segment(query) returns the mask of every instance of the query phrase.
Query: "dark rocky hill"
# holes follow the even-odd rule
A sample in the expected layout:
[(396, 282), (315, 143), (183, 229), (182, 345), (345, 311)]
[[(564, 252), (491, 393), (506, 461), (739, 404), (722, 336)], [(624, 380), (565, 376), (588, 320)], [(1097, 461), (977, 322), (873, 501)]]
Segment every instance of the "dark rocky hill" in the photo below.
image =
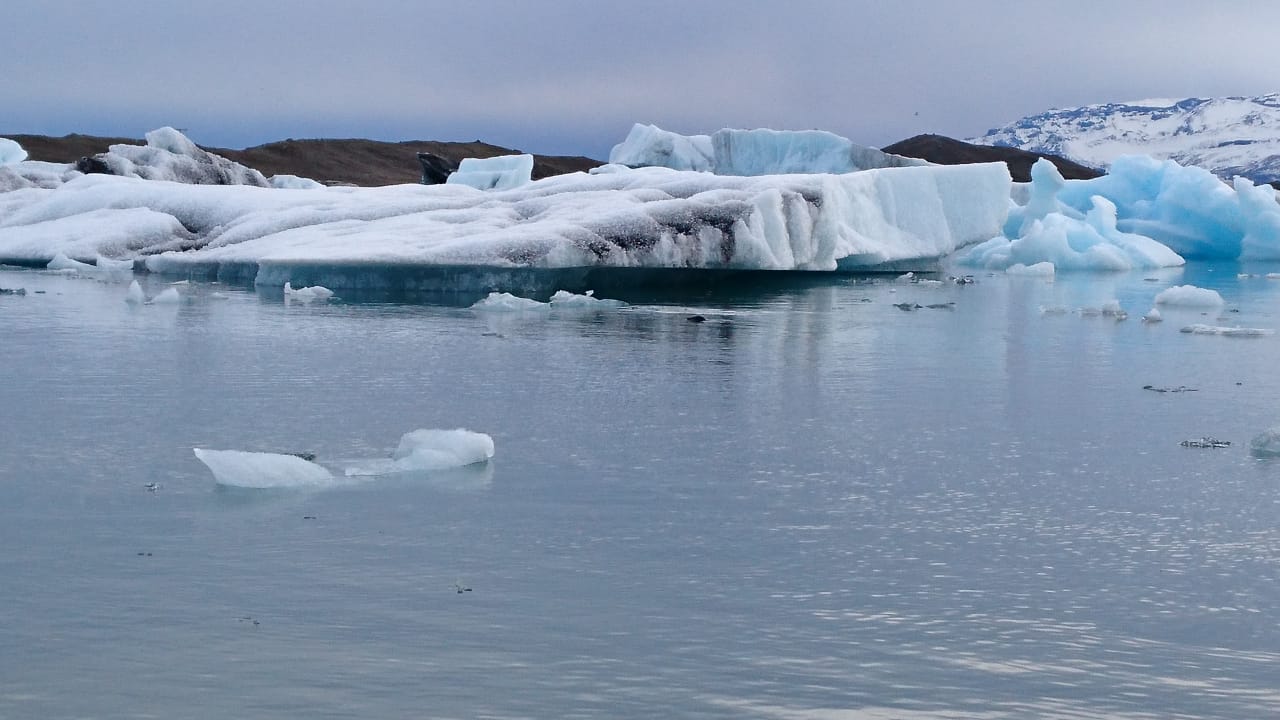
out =
[[(521, 151), (480, 142), (450, 142), (428, 141), (385, 142), (360, 139), (290, 139), (240, 150), (208, 147), (204, 149), (258, 170), (265, 175), (290, 174), (314, 179), (329, 184), (343, 183), (364, 186), (375, 186), (418, 182), (421, 176), (421, 167), (417, 159), (417, 152), (432, 153), (455, 164), (466, 157), (482, 158), (517, 153)], [(141, 139), (105, 137), (74, 134), (61, 137), (23, 134), (1, 135), (15, 140), (29, 153), (29, 159), (64, 163), (106, 152), (111, 144), (145, 144)], [(586, 157), (535, 155), (533, 179), (589, 169), (603, 163)]]
[(884, 152), (924, 159), (938, 164), (951, 165), (1001, 161), (1006, 163), (1014, 180), (1020, 182), (1030, 181), (1030, 169), (1036, 160), (1043, 157), (1052, 162), (1067, 179), (1089, 179), (1103, 175), (1101, 171), (1052, 155), (1035, 153), (1015, 148), (976, 145), (939, 135), (926, 134), (916, 136), (882, 148)]

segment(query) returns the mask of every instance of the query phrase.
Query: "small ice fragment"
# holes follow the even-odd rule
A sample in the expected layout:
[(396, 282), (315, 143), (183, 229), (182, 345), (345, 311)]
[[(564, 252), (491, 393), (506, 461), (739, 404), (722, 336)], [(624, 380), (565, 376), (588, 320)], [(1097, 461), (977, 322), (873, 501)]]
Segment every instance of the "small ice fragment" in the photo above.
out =
[(54, 257), (46, 266), (49, 270), (61, 271), (84, 272), (92, 271), (95, 269), (93, 265), (75, 260), (70, 258), (62, 252), (57, 252)]
[(144, 293), (137, 280), (133, 280), (130, 285), (126, 294), (125, 301), (130, 304), (135, 305), (140, 305), (145, 303), (146, 299)]
[(1174, 305), (1193, 307), (1215, 307), (1226, 304), (1220, 294), (1213, 290), (1189, 285), (1169, 287), (1158, 294), (1155, 299), (1155, 304)]
[(1275, 331), (1271, 329), (1261, 328), (1227, 327), (1202, 324), (1194, 324), (1181, 328), (1180, 332), (1189, 334), (1210, 335), (1218, 335), (1230, 337), (1253, 337), (1273, 335)]
[(1060, 305), (1041, 305), (1039, 309), (1042, 314), (1047, 315), (1064, 315), (1070, 311), (1066, 306)]
[(175, 304), (181, 302), (181, 296), (176, 288), (169, 287), (151, 299), (151, 304)]
[(593, 291), (588, 290), (585, 294), (576, 294), (562, 290), (557, 290), (550, 299), (550, 304), (556, 308), (610, 308), (625, 307), (627, 303), (617, 300), (597, 298), (593, 296)]
[(1263, 458), (1271, 458), (1280, 457), (1280, 425), (1269, 429), (1254, 437), (1251, 442), (1250, 452), (1253, 456)]
[(309, 302), (319, 300), (326, 300), (332, 297), (335, 293), (327, 288), (317, 285), (294, 289), (290, 282), (286, 281), (284, 288), (284, 297), (287, 299), (296, 300), (302, 302)]
[(471, 306), (471, 310), (501, 312), (514, 312), (536, 310), (545, 310), (550, 308), (550, 304), (541, 302), (527, 298), (517, 296), (504, 292), (490, 292), (488, 296), (478, 301)]
[(1163, 319), (1161, 314), (1157, 307), (1153, 307), (1143, 316), (1142, 321), (1145, 323), (1160, 323)]

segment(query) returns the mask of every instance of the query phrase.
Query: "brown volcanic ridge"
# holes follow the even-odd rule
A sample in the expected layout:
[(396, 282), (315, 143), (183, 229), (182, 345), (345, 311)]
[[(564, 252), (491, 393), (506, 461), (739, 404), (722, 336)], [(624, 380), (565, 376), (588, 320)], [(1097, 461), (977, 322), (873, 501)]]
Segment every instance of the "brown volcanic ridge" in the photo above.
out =
[[(415, 155), (420, 152), (437, 155), (455, 164), (467, 157), (482, 158), (519, 153), (520, 151), (477, 141), (469, 142), (414, 141), (388, 142), (360, 139), (289, 139), (240, 150), (204, 147), (209, 151), (258, 170), (265, 175), (288, 174), (311, 178), (327, 184), (348, 184), (362, 186), (377, 186), (420, 182), (422, 170)], [(1030, 179), (1030, 166), (1040, 157), (1047, 157), (1069, 179), (1085, 179), (1100, 176), (1101, 172), (1055, 156), (1044, 156), (1017, 149), (974, 145), (938, 135), (920, 135), (882, 148), (885, 152), (923, 159), (945, 165), (1004, 161), (1015, 181), (1024, 182)], [(22, 144), (32, 160), (69, 163), (107, 151), (111, 144), (144, 144), (143, 140), (73, 134), (61, 137), (24, 134), (1, 135)], [(580, 156), (535, 155), (533, 179), (591, 169), (604, 163)]]

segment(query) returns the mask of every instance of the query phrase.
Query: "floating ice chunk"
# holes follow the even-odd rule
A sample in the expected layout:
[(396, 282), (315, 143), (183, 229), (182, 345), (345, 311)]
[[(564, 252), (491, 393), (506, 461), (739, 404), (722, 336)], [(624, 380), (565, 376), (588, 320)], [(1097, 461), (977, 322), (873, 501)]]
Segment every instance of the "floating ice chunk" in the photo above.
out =
[(72, 259), (59, 251), (47, 265), (47, 269), (58, 271), (85, 272), (92, 272), (96, 269), (93, 265)]
[(1204, 324), (1193, 324), (1179, 329), (1183, 333), (1205, 335), (1218, 335), (1232, 337), (1253, 337), (1273, 335), (1275, 331), (1271, 329), (1215, 326)]
[(145, 303), (146, 299), (143, 291), (137, 280), (133, 280), (128, 289), (125, 299), (126, 302), (133, 305), (140, 305)]
[(1158, 305), (1172, 305), (1192, 307), (1216, 307), (1226, 304), (1219, 293), (1213, 290), (1189, 285), (1169, 287), (1158, 294), (1153, 301)]
[(1069, 313), (1069, 307), (1062, 305), (1041, 305), (1039, 309), (1043, 315), (1064, 315)]
[(531, 183), (534, 160), (531, 154), (522, 154), (484, 158), (466, 158), (461, 161), (457, 170), (446, 179), (446, 184), (465, 185), (482, 190), (507, 190)]
[(1253, 456), (1263, 458), (1273, 458), (1280, 457), (1280, 426), (1268, 429), (1253, 438), (1250, 445), (1250, 452)]
[(596, 298), (590, 289), (583, 294), (577, 294), (562, 290), (558, 290), (551, 296), (549, 304), (554, 308), (580, 308), (593, 309), (626, 307), (627, 303), (619, 300)]
[(1102, 316), (1112, 317), (1118, 320), (1123, 320), (1128, 317), (1127, 312), (1123, 310), (1118, 300), (1113, 299), (1105, 303), (1101, 309)]
[(28, 154), (18, 142), (5, 138), (0, 138), (0, 166), (5, 165), (14, 164), (27, 160)]
[(1143, 317), (1142, 320), (1145, 323), (1157, 323), (1162, 322), (1163, 318), (1158, 308), (1153, 306)]
[(290, 282), (286, 281), (283, 291), (286, 300), (292, 300), (304, 303), (321, 300), (327, 300), (334, 296), (334, 292), (323, 286), (310, 286), (297, 289), (293, 288)]
[(100, 272), (114, 274), (123, 274), (132, 273), (134, 266), (134, 261), (130, 259), (117, 260), (104, 257), (100, 255), (95, 260), (95, 269)]
[(550, 303), (545, 303), (504, 292), (490, 292), (488, 296), (478, 301), (471, 306), (472, 310), (495, 312), (541, 311), (550, 309)]
[(195, 448), (194, 452), (197, 458), (211, 470), (217, 483), (223, 485), (250, 488), (292, 488), (329, 485), (335, 481), (331, 472), (322, 466), (293, 455), (232, 450), (212, 450)]
[(435, 470), (466, 466), (472, 464), (486, 462), (494, 456), (495, 446), (490, 435), (459, 428), (450, 430), (436, 429), (419, 429), (403, 435), (392, 457), (403, 470)]
[(181, 296), (177, 288), (173, 287), (169, 287), (164, 290), (151, 299), (151, 304), (178, 304), (181, 300)]
[(1029, 265), (1019, 263), (1009, 266), (1006, 270), (1007, 275), (1040, 277), (1052, 279), (1055, 275), (1055, 267), (1053, 263), (1045, 261)]

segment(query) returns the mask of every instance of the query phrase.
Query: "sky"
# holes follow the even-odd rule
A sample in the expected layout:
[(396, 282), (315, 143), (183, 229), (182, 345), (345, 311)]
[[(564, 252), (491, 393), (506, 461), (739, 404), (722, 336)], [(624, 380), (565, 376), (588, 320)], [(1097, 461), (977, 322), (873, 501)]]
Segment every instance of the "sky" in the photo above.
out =
[(4, 59), (0, 61), (0, 133), (91, 134), (136, 137), (155, 127), (174, 126), (205, 146), (239, 148), (287, 138), (362, 137), (383, 140), (480, 140), (529, 152), (585, 155), (603, 160), (637, 121), (688, 135), (725, 128), (827, 129), (862, 144), (881, 146), (928, 131), (963, 139), (1048, 108), (1151, 98), (1215, 97), (1280, 92), (1273, 56), (1280, 4), (1274, 0), (1079, 0), (1073, 3), (1044, 0), (403, 0), (32, 0), (6, 10)]

